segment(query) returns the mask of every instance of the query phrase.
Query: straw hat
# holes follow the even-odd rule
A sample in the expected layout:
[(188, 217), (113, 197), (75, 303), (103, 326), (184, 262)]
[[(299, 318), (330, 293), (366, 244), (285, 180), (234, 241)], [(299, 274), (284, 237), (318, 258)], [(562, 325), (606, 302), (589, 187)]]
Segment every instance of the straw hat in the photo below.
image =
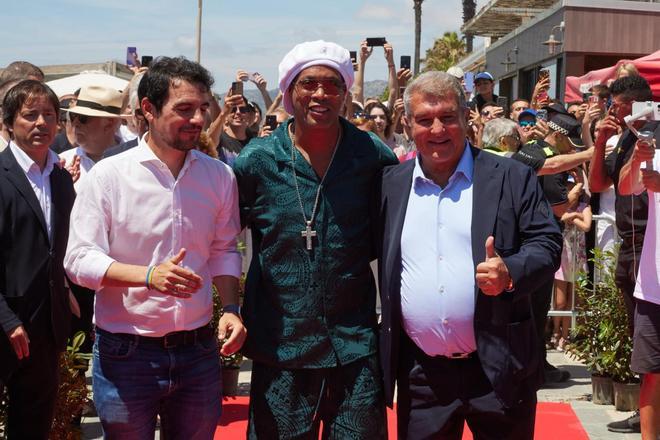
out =
[(69, 108), (61, 109), (69, 112), (94, 117), (104, 117), (117, 118), (121, 117), (122, 95), (120, 91), (104, 86), (83, 86), (81, 90), (74, 106)]

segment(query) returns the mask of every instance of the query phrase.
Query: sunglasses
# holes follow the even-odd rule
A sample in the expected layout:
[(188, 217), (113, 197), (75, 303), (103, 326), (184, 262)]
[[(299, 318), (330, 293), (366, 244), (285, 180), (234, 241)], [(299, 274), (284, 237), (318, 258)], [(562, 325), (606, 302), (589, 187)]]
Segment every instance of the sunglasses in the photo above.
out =
[(237, 112), (243, 114), (249, 113), (250, 112), (250, 108), (247, 106), (240, 106), (238, 107), (233, 107), (231, 111), (231, 113), (235, 113)]
[(335, 79), (316, 79), (306, 78), (297, 82), (296, 85), (303, 91), (310, 94), (315, 93), (319, 87), (322, 87), (325, 94), (332, 96), (337, 96), (341, 94), (344, 88), (343, 82)]
[(519, 121), (519, 126), (524, 128), (529, 126), (533, 127), (537, 124), (536, 123), (535, 121)]
[(89, 116), (71, 112), (68, 112), (69, 114), (70, 121), (73, 122), (77, 119), (80, 123), (80, 124), (84, 125), (88, 122), (90, 121), (91, 117)]

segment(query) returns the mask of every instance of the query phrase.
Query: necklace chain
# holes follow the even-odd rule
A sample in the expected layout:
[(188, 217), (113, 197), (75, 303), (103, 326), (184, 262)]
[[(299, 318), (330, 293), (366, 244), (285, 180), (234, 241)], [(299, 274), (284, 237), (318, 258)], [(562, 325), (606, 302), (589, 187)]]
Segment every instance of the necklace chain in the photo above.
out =
[[(291, 166), (294, 179), (294, 183), (299, 204), (305, 225), (309, 232), (316, 234), (315, 231), (311, 231), (311, 227), (314, 221), (315, 217), (321, 190), (326, 177), (333, 162), (341, 140), (342, 136), (341, 126), (337, 139), (330, 161), (322, 177), (316, 192), (315, 199), (311, 215), (309, 220), (307, 219), (299, 188), (296, 170), (295, 171), (296, 147), (295, 134), (293, 133), (290, 124), (288, 132), (291, 142)], [(308, 243), (308, 249), (311, 249), (309, 245)]]

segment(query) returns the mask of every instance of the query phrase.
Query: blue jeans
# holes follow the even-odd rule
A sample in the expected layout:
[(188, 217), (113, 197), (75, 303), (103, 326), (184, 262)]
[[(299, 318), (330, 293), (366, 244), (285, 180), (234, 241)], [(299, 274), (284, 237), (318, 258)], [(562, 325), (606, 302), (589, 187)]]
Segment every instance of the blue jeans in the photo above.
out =
[(216, 338), (212, 337), (189, 345), (166, 349), (161, 345), (132, 335), (114, 334), (97, 328), (93, 352), (93, 384), (94, 402), (103, 427), (104, 438), (125, 440), (154, 439), (156, 416), (160, 414), (161, 432), (168, 440), (187, 439), (212, 439), (221, 415), (221, 376), (218, 350)]

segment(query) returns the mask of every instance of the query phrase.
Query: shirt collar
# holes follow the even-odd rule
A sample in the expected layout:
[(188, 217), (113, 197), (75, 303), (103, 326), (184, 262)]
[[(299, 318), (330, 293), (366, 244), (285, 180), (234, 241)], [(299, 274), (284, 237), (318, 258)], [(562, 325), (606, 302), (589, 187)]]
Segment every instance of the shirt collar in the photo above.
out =
[[(149, 133), (148, 131), (141, 137), (137, 146), (133, 149), (133, 153), (139, 163), (155, 162), (159, 163), (163, 163), (155, 154), (148, 144), (146, 139)], [(186, 156), (182, 170), (186, 169), (189, 165), (190, 162), (198, 158), (192, 149), (191, 151), (187, 152)]]
[(40, 171), (38, 165), (16, 144), (12, 140), (8, 144), (17, 162), (23, 171), (27, 174), (33, 168), (43, 175), (48, 176), (52, 171), (54, 166), (57, 166), (61, 168), (61, 164), (58, 155), (50, 149), (48, 151), (46, 163), (43, 173)]
[[(464, 150), (455, 170), (448, 182), (447, 187), (457, 178), (462, 175), (468, 182), (472, 182), (474, 162), (469, 142), (466, 139)], [(419, 153), (415, 159), (415, 166), (413, 172), (413, 182), (415, 186), (423, 184), (430, 184), (438, 186), (436, 183), (426, 177), (421, 167), (421, 156)]]

